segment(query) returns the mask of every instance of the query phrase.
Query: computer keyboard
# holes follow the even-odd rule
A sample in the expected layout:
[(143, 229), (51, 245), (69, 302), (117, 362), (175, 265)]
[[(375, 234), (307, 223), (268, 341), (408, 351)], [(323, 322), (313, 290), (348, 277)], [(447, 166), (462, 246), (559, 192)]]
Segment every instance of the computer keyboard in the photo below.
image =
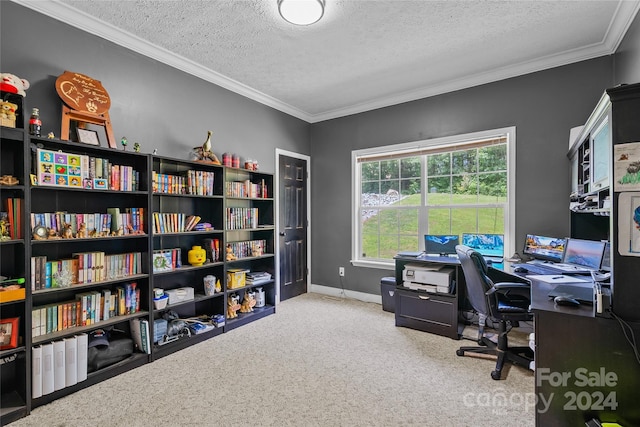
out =
[(558, 272), (557, 270), (553, 270), (542, 265), (538, 264), (533, 264), (526, 263), (522, 264), (513, 264), (512, 267), (514, 268), (521, 267), (527, 270), (525, 274), (533, 274), (542, 275), (557, 274)]

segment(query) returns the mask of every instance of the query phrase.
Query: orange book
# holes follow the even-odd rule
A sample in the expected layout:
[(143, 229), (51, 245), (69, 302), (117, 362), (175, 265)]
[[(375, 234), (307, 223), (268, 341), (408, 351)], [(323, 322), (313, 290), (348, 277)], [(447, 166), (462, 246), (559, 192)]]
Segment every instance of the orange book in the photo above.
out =
[(62, 317), (61, 321), (62, 325), (61, 329), (66, 329), (69, 327), (67, 318), (68, 314), (68, 305), (69, 304), (66, 303), (62, 304)]

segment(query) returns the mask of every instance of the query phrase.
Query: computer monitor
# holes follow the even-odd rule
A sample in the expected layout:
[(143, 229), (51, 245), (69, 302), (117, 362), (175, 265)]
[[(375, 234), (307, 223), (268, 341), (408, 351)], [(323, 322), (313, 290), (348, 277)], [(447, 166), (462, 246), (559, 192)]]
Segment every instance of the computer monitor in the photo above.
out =
[(424, 236), (425, 248), (425, 253), (430, 254), (436, 254), (440, 255), (445, 256), (456, 254), (455, 246), (459, 244), (459, 235), (441, 235), (427, 234)]
[(563, 256), (566, 239), (562, 238), (551, 237), (531, 234), (527, 234), (524, 246), (523, 253), (530, 256), (535, 259), (561, 263)]
[(504, 234), (489, 234), (467, 233), (462, 233), (462, 244), (474, 249), (481, 254), (485, 256), (502, 257), (504, 256)]
[(611, 251), (610, 242), (606, 242), (601, 264), (600, 269), (600, 270), (610, 272), (611, 270)]
[(562, 263), (567, 264), (583, 266), (590, 270), (599, 270), (602, 262), (606, 242), (600, 241), (582, 240), (580, 239), (568, 238), (566, 242), (563, 256)]

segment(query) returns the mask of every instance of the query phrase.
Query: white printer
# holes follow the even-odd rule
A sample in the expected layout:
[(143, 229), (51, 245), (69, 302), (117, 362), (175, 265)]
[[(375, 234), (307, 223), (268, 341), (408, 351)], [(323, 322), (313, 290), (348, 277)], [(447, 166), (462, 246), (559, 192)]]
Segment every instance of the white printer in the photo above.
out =
[(409, 263), (405, 265), (403, 272), (403, 286), (411, 289), (424, 290), (429, 292), (450, 293), (450, 289), (453, 279), (454, 268), (435, 264), (429, 264)]

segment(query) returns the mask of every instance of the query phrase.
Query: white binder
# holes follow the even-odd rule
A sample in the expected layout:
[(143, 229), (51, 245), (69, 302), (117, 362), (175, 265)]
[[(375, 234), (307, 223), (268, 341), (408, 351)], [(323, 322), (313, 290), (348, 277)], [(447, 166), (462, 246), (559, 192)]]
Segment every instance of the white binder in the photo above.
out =
[(64, 339), (65, 349), (65, 386), (68, 387), (77, 384), (77, 339), (74, 335), (74, 337), (69, 337)]
[(42, 344), (42, 394), (45, 395), (54, 392), (54, 364), (53, 357), (54, 353), (53, 348), (53, 343)]
[(42, 368), (43, 370), (42, 355), (42, 346), (36, 346), (32, 348), (32, 398), (38, 398), (42, 396), (43, 387)]
[(88, 340), (88, 336), (85, 332), (76, 336), (77, 340), (76, 346), (77, 350), (77, 356), (76, 360), (77, 368), (77, 382), (83, 381), (87, 379), (87, 370)]
[(54, 389), (55, 391), (60, 390), (64, 388), (66, 384), (65, 371), (65, 345), (64, 341), (54, 341), (53, 346), (53, 363)]

